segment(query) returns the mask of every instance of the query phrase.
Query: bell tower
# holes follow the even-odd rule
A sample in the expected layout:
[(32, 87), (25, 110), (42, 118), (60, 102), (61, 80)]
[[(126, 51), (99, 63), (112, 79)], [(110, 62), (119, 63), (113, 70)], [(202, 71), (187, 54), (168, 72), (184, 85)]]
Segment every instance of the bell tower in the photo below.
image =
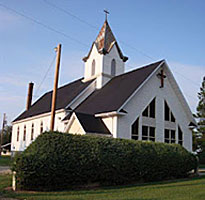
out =
[(125, 68), (124, 64), (129, 59), (123, 55), (117, 42), (112, 32), (107, 20), (107, 12), (106, 14), (106, 18), (104, 23), (96, 39), (93, 43), (89, 52), (87, 56), (82, 59), (85, 63), (84, 82), (88, 81), (92, 79), (96, 79), (97, 80), (96, 84), (96, 88), (99, 89), (101, 88), (112, 78), (123, 73), (124, 73)]

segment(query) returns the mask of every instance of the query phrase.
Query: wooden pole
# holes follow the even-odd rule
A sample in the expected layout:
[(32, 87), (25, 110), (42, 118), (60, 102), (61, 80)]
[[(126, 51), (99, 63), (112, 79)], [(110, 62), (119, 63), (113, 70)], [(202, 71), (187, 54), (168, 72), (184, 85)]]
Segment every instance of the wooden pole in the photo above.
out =
[(55, 116), (56, 103), (57, 93), (58, 82), (59, 76), (60, 61), (61, 53), (61, 44), (59, 44), (57, 48), (57, 56), (56, 65), (55, 76), (54, 85), (52, 99), (51, 116), (50, 131), (53, 131), (54, 130)]
[(1, 155), (2, 149), (3, 139), (3, 135), (4, 129), (6, 122), (6, 113), (4, 113), (3, 118), (3, 122), (2, 126), (1, 135), (0, 148), (0, 157)]

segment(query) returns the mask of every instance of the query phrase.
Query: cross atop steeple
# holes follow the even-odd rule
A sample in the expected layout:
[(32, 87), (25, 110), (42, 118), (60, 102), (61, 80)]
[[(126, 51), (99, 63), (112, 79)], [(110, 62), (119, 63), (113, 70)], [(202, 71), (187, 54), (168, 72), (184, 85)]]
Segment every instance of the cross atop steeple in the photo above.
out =
[(107, 22), (107, 15), (110, 14), (105, 8), (104, 13), (105, 11), (105, 19)]

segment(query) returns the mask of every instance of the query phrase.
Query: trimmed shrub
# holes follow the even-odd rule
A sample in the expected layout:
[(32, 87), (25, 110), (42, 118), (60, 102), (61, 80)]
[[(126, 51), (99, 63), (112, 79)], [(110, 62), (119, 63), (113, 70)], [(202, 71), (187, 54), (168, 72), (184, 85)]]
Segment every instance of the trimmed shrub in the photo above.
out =
[(198, 154), (199, 160), (199, 164), (203, 164), (204, 166), (205, 162), (205, 152), (204, 151)]
[(17, 184), (20, 189), (33, 190), (60, 190), (87, 185), (95, 183), (102, 185), (111, 185), (124, 184), (142, 181), (155, 181), (175, 178), (186, 177), (191, 170), (196, 168), (197, 162), (195, 156), (190, 153), (179, 145), (175, 144), (172, 145), (160, 143), (138, 141), (123, 139), (115, 139), (106, 137), (92, 136), (87, 135), (83, 136), (54, 132), (46, 132), (38, 137), (23, 153), (15, 156), (12, 170), (16, 171), (17, 180)]

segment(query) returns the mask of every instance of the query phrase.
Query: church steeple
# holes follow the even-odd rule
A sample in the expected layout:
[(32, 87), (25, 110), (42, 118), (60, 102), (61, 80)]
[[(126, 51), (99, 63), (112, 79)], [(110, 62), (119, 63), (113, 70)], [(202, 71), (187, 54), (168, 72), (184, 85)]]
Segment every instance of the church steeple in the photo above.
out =
[(123, 55), (116, 40), (108, 23), (107, 18), (106, 18), (104, 23), (97, 37), (92, 46), (88, 55), (89, 56), (84, 57), (83, 60), (84, 61), (86, 62), (89, 57), (90, 54), (93, 46), (95, 44), (99, 53), (104, 55), (108, 53), (112, 48), (115, 43), (117, 47), (117, 49), (121, 59), (125, 62), (128, 60), (128, 57), (124, 56)]
[(106, 18), (102, 27), (97, 37), (93, 43), (91, 48), (87, 56), (82, 59), (85, 63), (85, 72), (84, 81), (87, 81), (96, 78), (97, 80), (97, 88), (100, 88), (105, 84), (113, 77), (120, 74), (124, 73), (124, 64), (127, 60), (128, 58), (124, 56), (123, 57), (122, 51), (121, 51), (113, 33), (108, 23), (107, 18)]

